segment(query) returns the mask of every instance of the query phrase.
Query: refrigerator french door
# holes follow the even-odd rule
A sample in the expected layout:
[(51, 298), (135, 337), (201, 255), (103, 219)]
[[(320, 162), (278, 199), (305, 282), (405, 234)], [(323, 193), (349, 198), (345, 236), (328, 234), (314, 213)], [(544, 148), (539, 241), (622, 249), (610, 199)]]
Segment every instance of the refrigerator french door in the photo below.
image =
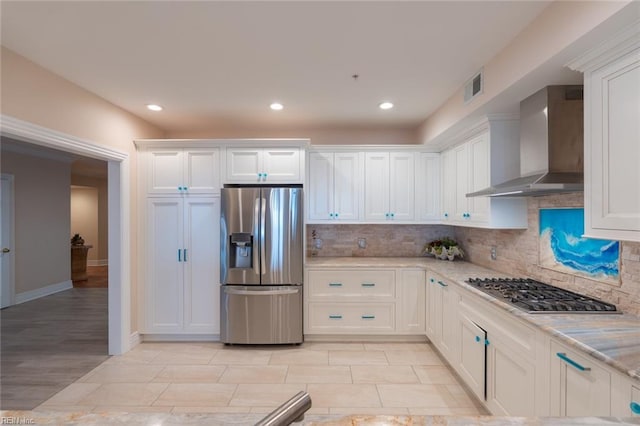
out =
[(278, 344), (302, 342), (303, 225), (303, 192), (300, 186), (285, 187), (249, 186), (230, 186), (222, 189), (221, 204), (221, 338), (223, 343), (246, 344)]

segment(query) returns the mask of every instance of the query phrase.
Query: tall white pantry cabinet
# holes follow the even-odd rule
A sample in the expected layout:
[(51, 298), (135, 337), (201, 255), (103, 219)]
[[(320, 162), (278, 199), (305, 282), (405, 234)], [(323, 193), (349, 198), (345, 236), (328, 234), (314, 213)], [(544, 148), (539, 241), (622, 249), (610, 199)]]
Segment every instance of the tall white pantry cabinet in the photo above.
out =
[(220, 148), (216, 146), (183, 147), (177, 148), (161, 147), (138, 142), (140, 165), (139, 174), (140, 188), (147, 191), (141, 197), (139, 228), (142, 259), (140, 270), (142, 287), (140, 332), (145, 335), (146, 340), (180, 334), (206, 339), (216, 338), (220, 333), (219, 314), (219, 275), (220, 165)]

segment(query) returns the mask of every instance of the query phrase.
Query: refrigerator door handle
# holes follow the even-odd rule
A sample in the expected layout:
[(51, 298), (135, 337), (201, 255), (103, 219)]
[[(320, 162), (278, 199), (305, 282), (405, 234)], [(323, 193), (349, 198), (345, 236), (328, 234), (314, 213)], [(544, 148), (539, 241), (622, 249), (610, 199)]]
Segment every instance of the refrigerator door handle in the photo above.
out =
[(239, 289), (225, 288), (225, 294), (237, 295), (258, 296), (288, 295), (291, 294), (297, 294), (299, 291), (299, 289), (290, 289), (268, 290), (265, 291), (261, 290), (243, 290)]
[(252, 249), (253, 257), (253, 269), (256, 275), (260, 275), (261, 270), (261, 266), (259, 260), (259, 255), (258, 251), (260, 246), (262, 245), (262, 241), (260, 237), (260, 224), (259, 220), (261, 199), (257, 197), (254, 201), (254, 213), (253, 217), (254, 221), (253, 226), (254, 234), (253, 236), (254, 240)]
[(261, 216), (260, 233), (260, 254), (261, 258), (260, 261), (261, 275), (266, 275), (266, 241), (265, 237), (266, 219), (266, 199), (262, 197), (260, 203), (261, 205), (261, 211), (260, 218)]

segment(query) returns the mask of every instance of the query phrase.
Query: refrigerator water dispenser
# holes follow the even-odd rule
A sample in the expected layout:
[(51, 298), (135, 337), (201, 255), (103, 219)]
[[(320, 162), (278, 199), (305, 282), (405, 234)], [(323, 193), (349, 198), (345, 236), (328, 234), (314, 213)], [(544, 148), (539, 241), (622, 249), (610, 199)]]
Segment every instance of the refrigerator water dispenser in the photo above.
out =
[(252, 268), (253, 266), (252, 262), (253, 236), (249, 233), (232, 233), (230, 236), (230, 268)]

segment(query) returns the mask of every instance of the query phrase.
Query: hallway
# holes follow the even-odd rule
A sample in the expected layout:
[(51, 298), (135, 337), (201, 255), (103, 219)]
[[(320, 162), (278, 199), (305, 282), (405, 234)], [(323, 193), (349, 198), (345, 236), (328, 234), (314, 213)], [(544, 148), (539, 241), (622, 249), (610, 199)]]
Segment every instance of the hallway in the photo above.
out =
[(84, 375), (108, 358), (108, 308), (106, 288), (74, 288), (59, 293), (3, 309), (0, 313), (1, 330), (0, 375), (1, 388), (0, 409), (16, 409), (27, 410), (32, 409)]

